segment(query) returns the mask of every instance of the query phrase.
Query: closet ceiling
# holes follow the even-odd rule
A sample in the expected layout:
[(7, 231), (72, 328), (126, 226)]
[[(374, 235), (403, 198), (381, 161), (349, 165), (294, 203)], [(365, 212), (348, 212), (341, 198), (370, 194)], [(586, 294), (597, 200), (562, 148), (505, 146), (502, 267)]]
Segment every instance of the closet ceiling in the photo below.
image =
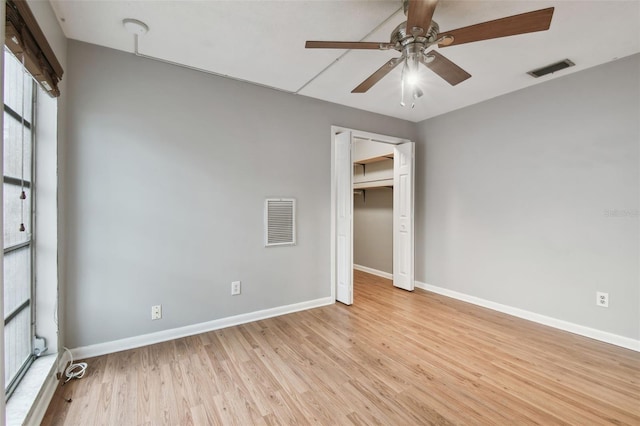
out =
[[(122, 19), (133, 18), (145, 22), (151, 30), (139, 39), (139, 52), (146, 55), (298, 94), (416, 122), (507, 93), (640, 52), (640, 1), (531, 1), (468, 1), (440, 0), (434, 16), (442, 31), (548, 7), (555, 7), (551, 28), (547, 31), (448, 47), (443, 54), (470, 73), (471, 78), (453, 87), (423, 66), (421, 78), (424, 95), (413, 108), (400, 106), (400, 66), (366, 93), (353, 95), (350, 91), (388, 60), (399, 55), (397, 51), (305, 49), (305, 40), (342, 40), (387, 42), (393, 29), (405, 20), (400, 1), (355, 0), (313, 1), (291, 0), (222, 1), (134, 0), (122, 1), (68, 0), (50, 0), (65, 34), (68, 38), (134, 53), (134, 36), (123, 28)], [(526, 72), (569, 58), (576, 66), (536, 79)]]

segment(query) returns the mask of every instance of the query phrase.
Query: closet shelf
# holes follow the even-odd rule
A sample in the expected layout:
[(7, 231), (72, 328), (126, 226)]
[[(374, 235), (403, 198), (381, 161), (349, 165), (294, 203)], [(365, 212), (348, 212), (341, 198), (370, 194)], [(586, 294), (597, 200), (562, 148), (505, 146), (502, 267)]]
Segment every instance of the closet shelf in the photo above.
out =
[(356, 160), (355, 159), (354, 164), (359, 165), (363, 165), (382, 161), (389, 160), (393, 160), (394, 157), (392, 152), (391, 154), (380, 156), (369, 158)]
[(392, 177), (391, 179), (385, 179), (372, 181), (360, 182), (354, 182), (353, 189), (365, 189), (372, 188), (389, 187), (393, 187), (394, 182)]

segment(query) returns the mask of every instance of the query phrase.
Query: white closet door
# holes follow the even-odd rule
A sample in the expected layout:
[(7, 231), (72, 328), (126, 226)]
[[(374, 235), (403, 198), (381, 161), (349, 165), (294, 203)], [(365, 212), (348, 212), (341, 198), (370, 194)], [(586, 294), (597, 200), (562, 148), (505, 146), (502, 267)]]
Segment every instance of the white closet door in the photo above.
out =
[(414, 290), (414, 159), (414, 142), (409, 142), (394, 146), (394, 178), (393, 223), (393, 286), (410, 291)]
[(344, 132), (335, 136), (336, 198), (336, 225), (337, 229), (336, 270), (336, 300), (347, 305), (353, 304), (353, 238), (352, 223), (353, 201), (353, 171), (351, 151), (351, 132)]

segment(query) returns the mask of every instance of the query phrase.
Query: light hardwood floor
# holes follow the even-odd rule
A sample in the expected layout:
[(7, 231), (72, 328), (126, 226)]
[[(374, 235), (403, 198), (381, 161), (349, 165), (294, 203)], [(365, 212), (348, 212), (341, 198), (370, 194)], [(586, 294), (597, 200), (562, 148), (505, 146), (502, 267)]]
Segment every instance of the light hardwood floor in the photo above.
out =
[(350, 307), (338, 304), (91, 359), (86, 377), (58, 388), (46, 414), (43, 425), (94, 425), (321, 424), (325, 425), (362, 424), (412, 425), (417, 424), (573, 424), (577, 425), (608, 424), (640, 425), (640, 354), (617, 347), (553, 329), (420, 290), (411, 293), (393, 288), (388, 280), (356, 271), (355, 304)]

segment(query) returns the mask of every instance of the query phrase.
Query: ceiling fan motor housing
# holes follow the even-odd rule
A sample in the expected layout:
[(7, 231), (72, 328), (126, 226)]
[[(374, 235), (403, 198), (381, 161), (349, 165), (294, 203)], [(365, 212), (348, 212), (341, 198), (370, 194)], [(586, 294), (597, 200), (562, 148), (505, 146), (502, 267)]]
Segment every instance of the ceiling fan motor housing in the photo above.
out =
[(406, 22), (400, 24), (391, 32), (390, 42), (395, 45), (394, 49), (402, 53), (404, 57), (413, 54), (423, 54), (427, 48), (438, 42), (439, 25), (433, 20), (426, 35), (415, 35), (407, 33)]

